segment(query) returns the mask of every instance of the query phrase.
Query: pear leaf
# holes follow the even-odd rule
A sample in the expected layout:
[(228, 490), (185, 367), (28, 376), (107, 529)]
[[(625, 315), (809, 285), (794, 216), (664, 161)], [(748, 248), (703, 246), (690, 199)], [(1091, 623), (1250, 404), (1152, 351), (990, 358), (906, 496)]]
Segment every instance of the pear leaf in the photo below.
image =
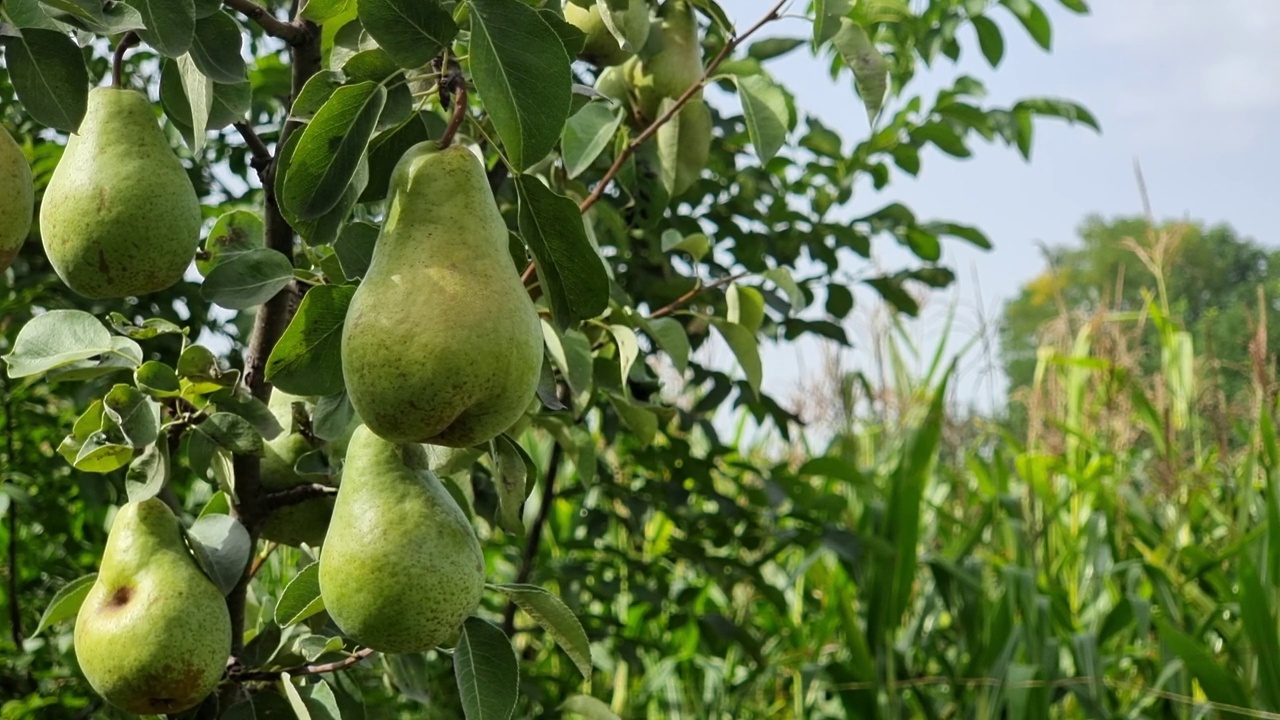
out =
[(96, 578), (97, 573), (92, 573), (80, 577), (66, 584), (58, 591), (41, 616), (37, 627), (32, 636), (38, 635), (47, 628), (53, 625), (76, 617)]
[(225, 492), (219, 490), (213, 494), (209, 500), (202, 509), (198, 517), (202, 517), (213, 514), (230, 514), (231, 504), (229, 497)]
[(677, 371), (682, 374), (687, 371), (691, 347), (687, 332), (684, 327), (678, 320), (668, 317), (664, 317), (647, 321), (644, 328), (647, 333), (652, 336), (659, 347), (668, 354)]
[(124, 0), (127, 4), (137, 10), (146, 29), (139, 32), (140, 38), (163, 55), (174, 58), (184, 54), (193, 42), (196, 25), (196, 14), (193, 0)]
[(608, 398), (621, 419), (634, 434), (641, 445), (648, 446), (653, 440), (656, 435), (659, 424), (657, 416), (652, 412), (631, 400), (620, 395), (610, 393)]
[(619, 716), (614, 713), (606, 703), (594, 697), (579, 694), (571, 696), (565, 700), (560, 709), (571, 716), (579, 716), (588, 720), (622, 720)]
[(505, 530), (517, 536), (524, 536), (525, 530), (521, 510), (527, 494), (528, 478), (527, 468), (517, 444), (506, 435), (500, 435), (491, 441), (490, 451), (493, 459), (493, 479), (497, 491), (499, 504), (497, 516), (498, 524)]
[(267, 380), (283, 391), (298, 395), (311, 396), (333, 395), (345, 390), (341, 361), (341, 336), (347, 308), (356, 289), (352, 286), (323, 285), (311, 288), (304, 297), (294, 317), (267, 360), (265, 375)]
[(679, 231), (672, 228), (663, 231), (661, 238), (661, 245), (663, 252), (671, 252), (675, 251), (687, 253), (695, 263), (701, 261), (712, 249), (711, 239), (703, 233), (697, 233), (686, 236), (682, 235)]
[(758, 394), (762, 379), (763, 373), (758, 344), (755, 335), (749, 330), (741, 325), (714, 317), (711, 321), (713, 326), (729, 346), (742, 368), (748, 384), (754, 392)]
[(130, 464), (125, 479), (126, 492), (131, 502), (140, 502), (154, 497), (160, 492), (168, 478), (170, 469), (170, 461), (167, 441), (162, 439), (146, 447), (141, 455), (136, 456)]
[(785, 90), (765, 73), (735, 77), (750, 137), (761, 163), (768, 163), (784, 144), (790, 123), (790, 113)]
[(160, 405), (131, 385), (117, 383), (103, 398), (104, 413), (119, 430), (127, 444), (134, 448), (142, 448), (156, 441), (159, 433), (160, 413)]
[(357, 7), (357, 0), (307, 0), (303, 5), (301, 13), (302, 17), (318, 24), (323, 24), (328, 21), (348, 13)]
[(280, 201), (284, 206), (301, 220), (310, 220), (322, 217), (339, 203), (359, 168), (387, 95), (385, 88), (375, 82), (367, 81), (338, 88), (302, 132), (286, 168)]
[(76, 310), (52, 310), (36, 316), (27, 322), (19, 332), (10, 353), (2, 357), (6, 364), (9, 378), (19, 378), (41, 374), (56, 368), (100, 355), (112, 349), (112, 338), (110, 333), (97, 317), (87, 312)]
[(266, 404), (252, 395), (248, 389), (242, 385), (238, 387), (223, 388), (211, 394), (209, 399), (214, 402), (218, 410), (224, 410), (239, 416), (251, 423), (264, 440), (273, 440), (285, 430)]
[(236, 454), (247, 455), (261, 455), (263, 451), (263, 440), (257, 429), (246, 419), (230, 412), (217, 412), (196, 427), (195, 432), (205, 435), (216, 444)]
[(575, 178), (590, 167), (610, 143), (623, 119), (624, 110), (611, 108), (608, 103), (591, 102), (586, 104), (568, 120), (563, 131), (561, 143), (564, 164), (568, 178)]
[(209, 79), (219, 83), (235, 84), (247, 79), (246, 63), (241, 54), (243, 38), (239, 24), (225, 12), (219, 11), (197, 21), (194, 40), (188, 52), (196, 68)]
[(146, 362), (134, 372), (135, 383), (141, 391), (155, 398), (165, 398), (178, 396), (181, 390), (180, 381), (175, 370), (170, 366), (162, 362), (152, 360)]
[(293, 265), (285, 255), (276, 250), (267, 248), (256, 248), (220, 262), (210, 270), (201, 288), (202, 297), (227, 309), (247, 309), (264, 303), (286, 287), (293, 278)]
[(431, 58), (450, 45), (457, 34), (458, 28), (450, 13), (441, 6), (437, 0), (360, 0), (357, 6), (359, 19), (365, 30), (391, 57), (402, 68), (416, 68), (425, 65)]
[(521, 234), (532, 252), (540, 283), (551, 304), (552, 314), (557, 326), (562, 330), (582, 320), (598, 316), (608, 307), (609, 279), (600, 256), (587, 237), (580, 212), (572, 201), (551, 191), (536, 178), (522, 175), (515, 179), (519, 202), (518, 220)]
[(548, 632), (568, 655), (584, 678), (590, 678), (592, 667), (589, 640), (580, 622), (560, 598), (540, 587), (526, 584), (502, 584), (495, 587), (505, 594), (522, 610), (529, 615)]
[(40, 123), (64, 132), (74, 132), (78, 127), (86, 111), (89, 82), (88, 75), (80, 49), (65, 33), (54, 30), (38, 29), (25, 29), (20, 36), (6, 36), (0, 39), (10, 79), (18, 100), (28, 115)]
[(522, 171), (545, 157), (554, 147), (568, 118), (572, 103), (570, 59), (556, 31), (536, 10), (524, 4), (507, 0), (473, 0), (471, 14), (471, 66), (472, 77), (506, 152), (505, 157), (516, 171)]
[(354, 222), (345, 226), (333, 247), (344, 276), (350, 281), (355, 281), (363, 277), (368, 269), (379, 232), (378, 227), (367, 222)]
[(341, 720), (341, 714), (332, 689), (326, 684), (322, 682), (300, 687), (293, 684), (290, 674), (286, 672), (281, 675), (281, 684), (284, 688), (286, 696), (298, 720)]
[(466, 720), (507, 720), (513, 712), (517, 699), (520, 679), (518, 661), (509, 639), (502, 630), (482, 618), (471, 617), (464, 622), (462, 634), (454, 651), (454, 667), (456, 681)]
[(176, 60), (176, 64), (184, 94), (190, 111), (189, 117), (181, 118), (192, 127), (190, 147), (193, 154), (198, 155), (204, 147), (214, 96), (214, 84), (197, 67), (189, 54), (184, 54)]
[(302, 569), (286, 586), (275, 608), (275, 622), (282, 627), (290, 627), (316, 614), (324, 609), (324, 603), (320, 594), (319, 577), (319, 562), (314, 562)]
[(252, 545), (249, 533), (239, 521), (226, 514), (209, 514), (199, 517), (186, 532), (190, 546), (199, 564), (206, 574), (225, 595), (230, 593), (240, 579), (251, 557)]
[(839, 20), (839, 28), (832, 39), (837, 51), (854, 73), (856, 87), (866, 109), (869, 122), (874, 124), (883, 106), (887, 94), (889, 77), (888, 62), (876, 47), (864, 28), (845, 16)]

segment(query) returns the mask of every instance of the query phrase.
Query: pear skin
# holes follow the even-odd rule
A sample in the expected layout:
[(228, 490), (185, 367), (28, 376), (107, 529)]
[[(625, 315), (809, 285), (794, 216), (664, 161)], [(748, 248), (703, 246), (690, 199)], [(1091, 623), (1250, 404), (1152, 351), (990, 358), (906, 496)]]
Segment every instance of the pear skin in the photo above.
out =
[(178, 713), (195, 706), (215, 688), (224, 672), (231, 647), (231, 622), (223, 595), (199, 567), (185, 544), (178, 518), (162, 501), (155, 498), (137, 503), (128, 503), (119, 510), (109, 533), (98, 576), (79, 611), (74, 631), (75, 653), (83, 673), (97, 693), (119, 709), (140, 714)]
[(327, 612), (344, 634), (363, 645), (385, 653), (423, 652), (448, 640), (478, 606), (484, 585), (484, 558), (479, 542), (464, 512), (428, 467), (428, 457), (423, 445), (389, 443), (361, 425), (350, 440), (343, 477), (320, 562), (318, 581)]
[(34, 187), (30, 167), (22, 150), (6, 130), (0, 128), (0, 272), (6, 270), (12, 263), (30, 232), (34, 209)]
[[(583, 49), (579, 55), (581, 59), (600, 67), (616, 66), (634, 56), (634, 51), (623, 49), (602, 18), (599, 5), (594, 3), (586, 8), (571, 2), (566, 2), (563, 9), (565, 20), (583, 32), (586, 36)], [(615, 22), (626, 23), (622, 35), (631, 40), (637, 48), (645, 45), (650, 29), (649, 8), (646, 0), (631, 0), (625, 12), (617, 14)]]
[(467, 447), (486, 442), (516, 423), (536, 394), (543, 356), (543, 342), (539, 319), (509, 252), (509, 233), (489, 188), (483, 164), (469, 149), (457, 145), (442, 149), (430, 140), (408, 150), (392, 174), (389, 209), (365, 277), (353, 297), (346, 316), (341, 348), (343, 370), (348, 396), (357, 414), (372, 432), (389, 441)]
[(44, 193), (39, 220), (44, 249), (55, 271), (70, 289), (87, 298), (120, 298), (143, 295), (168, 288), (178, 282), (193, 259), (198, 245), (202, 217), (199, 200), (188, 176), (168, 142), (146, 97), (135, 90), (101, 87), (90, 90), (86, 113), (77, 132), (73, 133)]
[[(301, 475), (295, 471), (295, 465), (302, 456), (317, 449), (322, 443), (315, 444), (296, 428), (293, 415), (293, 403), (300, 402), (312, 407), (308, 399), (273, 389), (268, 402), (268, 407), (284, 430), (280, 435), (264, 443), (264, 455), (261, 460), (260, 471), (263, 490), (269, 493), (283, 491), (300, 485), (313, 483), (330, 484), (323, 475)], [(259, 536), (266, 540), (297, 547), (304, 543), (316, 547), (321, 545), (327, 531), (334, 502), (333, 496), (322, 496), (276, 509), (262, 522)]]
[(648, 120), (656, 119), (661, 101), (665, 98), (677, 99), (703, 77), (703, 57), (698, 22), (692, 5), (686, 0), (666, 0), (658, 10), (658, 20), (650, 32), (648, 40), (640, 55), (640, 61), (632, 67), (629, 79), (638, 99), (638, 108)]

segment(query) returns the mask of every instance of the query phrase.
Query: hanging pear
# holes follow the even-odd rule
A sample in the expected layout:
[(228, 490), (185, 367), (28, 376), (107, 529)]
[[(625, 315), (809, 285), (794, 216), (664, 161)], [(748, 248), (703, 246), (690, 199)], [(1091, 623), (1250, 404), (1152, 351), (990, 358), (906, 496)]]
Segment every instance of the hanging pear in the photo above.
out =
[(583, 49), (579, 55), (581, 59), (601, 67), (616, 66), (633, 56), (637, 50), (645, 45), (650, 31), (650, 20), (647, 0), (630, 0), (625, 10), (611, 14), (612, 21), (617, 25), (616, 29), (629, 41), (631, 48), (624, 48), (610, 29), (602, 16), (599, 4), (594, 2), (585, 8), (571, 0), (566, 0), (563, 9), (565, 20), (583, 32), (586, 36)]
[[(331, 478), (323, 475), (300, 474), (295, 469), (296, 462), (304, 455), (324, 448), (324, 443), (302, 432), (294, 418), (293, 403), (303, 403), (309, 413), (313, 405), (305, 398), (273, 389), (268, 402), (268, 408), (284, 430), (281, 434), (265, 443), (260, 472), (263, 490), (269, 493), (282, 491), (305, 484), (333, 484)], [(276, 509), (266, 517), (259, 529), (262, 539), (296, 547), (304, 543), (316, 547), (322, 543), (327, 530), (334, 502), (333, 496), (322, 496)]]
[(131, 89), (100, 87), (90, 90), (86, 113), (77, 132), (72, 134), (45, 192), (40, 213), (40, 228), (45, 251), (55, 271), (70, 289), (87, 298), (118, 298), (143, 295), (168, 288), (178, 282), (194, 257), (199, 239), (201, 211), (198, 197), (185, 171), (168, 142), (145, 95)]
[(327, 613), (346, 635), (362, 645), (387, 653), (423, 652), (450, 639), (478, 606), (484, 585), (484, 559), (478, 540), (464, 512), (434, 474), (428, 470), (428, 457), (423, 445), (389, 443), (362, 426), (357, 428), (349, 443), (343, 476), (319, 566), (319, 585)]
[(469, 149), (457, 145), (442, 149), (431, 140), (407, 150), (392, 174), (390, 205), (368, 269), (348, 308), (341, 345), (343, 371), (349, 399), (366, 427), (388, 441), (466, 447), (486, 442), (516, 423), (535, 396), (541, 369), (543, 340), (538, 315), (520, 279), (509, 249), (509, 233), (491, 192), (482, 163)]
[(6, 270), (12, 263), (29, 234), (33, 219), (34, 189), (31, 171), (23, 151), (5, 129), (0, 129), (0, 272)]
[(126, 504), (119, 510), (112, 525), (96, 579), (78, 613), (74, 633), (75, 656), (91, 686), (111, 704), (125, 711), (141, 714), (178, 713), (195, 706), (215, 688), (223, 674), (231, 648), (231, 621), (222, 593), (202, 571), (186, 546), (179, 520), (164, 502), (154, 498)]
[(664, 98), (676, 99), (703, 77), (703, 56), (698, 24), (693, 6), (686, 0), (666, 0), (657, 12), (658, 20), (649, 34), (648, 41), (639, 56), (640, 61), (632, 66), (629, 79), (637, 97), (639, 111), (650, 120), (658, 118), (660, 104)]

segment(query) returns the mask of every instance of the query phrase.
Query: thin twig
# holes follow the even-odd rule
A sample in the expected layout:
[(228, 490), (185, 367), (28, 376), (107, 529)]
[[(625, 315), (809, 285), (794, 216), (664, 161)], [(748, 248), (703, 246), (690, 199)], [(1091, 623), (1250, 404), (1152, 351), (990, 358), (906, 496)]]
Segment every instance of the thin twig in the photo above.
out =
[(606, 187), (621, 170), (626, 161), (651, 137), (665, 124), (671, 120), (685, 104), (702, 90), (716, 70), (732, 52), (757, 31), (770, 22), (778, 18), (781, 9), (788, 0), (779, 0), (762, 18), (740, 35), (730, 38), (705, 69), (701, 77), (670, 105), (667, 111), (654, 121), (621, 151), (593, 190), (578, 207), (583, 214), (601, 198)]
[(706, 285), (699, 284), (667, 305), (649, 314), (648, 319), (657, 319), (673, 313), (680, 308), (699, 293), (721, 287), (744, 277), (750, 273), (743, 272), (725, 277)]
[(127, 50), (135, 46), (140, 42), (140, 38), (136, 32), (130, 31), (122, 36), (114, 51), (112, 61), (112, 88), (121, 88), (123, 83), (123, 71), (124, 55)]
[(279, 546), (279, 543), (274, 542), (270, 542), (263, 553), (255, 557), (252, 565), (249, 571), (250, 578), (255, 577), (267, 560)]
[[(552, 449), (543, 485), (538, 512), (529, 530), (529, 535), (515, 582), (521, 584), (528, 582), (532, 574), (534, 563), (540, 547), (545, 524), (555, 497), (555, 479), (563, 458), (563, 448), (559, 443), (555, 443)], [(504, 611), (503, 630), (509, 637), (513, 632), (516, 607), (514, 603), (509, 601)]]
[(264, 509), (264, 513), (268, 514), (281, 508), (299, 504), (321, 497), (334, 495), (338, 492), (336, 488), (318, 483), (307, 483), (264, 495), (261, 503)]
[(250, 165), (256, 172), (266, 191), (267, 188), (267, 171), (272, 161), (272, 152), (248, 122), (237, 122), (232, 124), (242, 137), (249, 149), (251, 154)]
[(448, 85), (452, 85), (453, 95), (453, 112), (449, 123), (438, 142), (441, 148), (447, 147), (451, 144), (457, 132), (467, 115), (468, 103), (468, 95), (465, 81), (460, 74), (445, 73), (444, 77), (450, 78), (447, 85), (442, 77), (440, 92), (445, 93)]
[(291, 45), (296, 45), (306, 40), (308, 34), (305, 27), (282, 21), (277, 18), (266, 8), (257, 4), (252, 0), (224, 0), (224, 5), (241, 13), (260, 26), (268, 35), (282, 39)]
[(368, 657), (376, 651), (371, 648), (362, 648), (344, 659), (328, 663), (307, 665), (280, 671), (265, 671), (241, 673), (234, 675), (233, 679), (240, 682), (253, 681), (267, 681), (278, 680), (283, 673), (287, 672), (293, 677), (326, 673), (341, 670), (354, 665)]

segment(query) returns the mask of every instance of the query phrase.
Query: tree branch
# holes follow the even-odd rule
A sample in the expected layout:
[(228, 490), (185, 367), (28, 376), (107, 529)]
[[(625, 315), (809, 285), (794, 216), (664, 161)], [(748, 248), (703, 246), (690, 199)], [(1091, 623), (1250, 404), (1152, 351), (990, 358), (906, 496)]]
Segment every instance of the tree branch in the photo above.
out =
[(376, 651), (371, 648), (362, 648), (346, 658), (329, 663), (306, 665), (282, 671), (265, 671), (240, 673), (232, 675), (233, 680), (241, 682), (256, 681), (271, 681), (278, 680), (283, 673), (287, 672), (293, 677), (326, 673), (341, 670), (354, 665), (368, 657)]
[(308, 40), (309, 29), (303, 25), (290, 23), (279, 20), (266, 8), (251, 0), (224, 0), (224, 5), (239, 12), (260, 26), (269, 35), (283, 40), (292, 45), (298, 45)]
[(337, 494), (336, 488), (318, 483), (309, 483), (292, 487), (288, 489), (267, 494), (262, 497), (262, 503), (265, 515), (281, 508), (299, 504), (312, 499)]
[(600, 199), (607, 186), (620, 171), (625, 162), (650, 138), (657, 132), (659, 128), (671, 120), (685, 104), (704, 88), (716, 70), (737, 47), (768, 23), (779, 18), (781, 10), (788, 0), (779, 0), (762, 18), (740, 35), (730, 38), (705, 69), (701, 78), (686, 90), (671, 106), (668, 111), (655, 120), (620, 152), (597, 185), (580, 205), (580, 211), (584, 213)]
[[(538, 512), (530, 528), (529, 535), (515, 582), (519, 584), (527, 583), (532, 575), (533, 568), (541, 543), (543, 532), (555, 495), (555, 479), (558, 474), (563, 457), (563, 448), (559, 443), (555, 443), (552, 449), (544, 482)], [(503, 630), (509, 636), (513, 633), (516, 607), (513, 601), (509, 601), (504, 611)]]
[(243, 138), (251, 153), (250, 165), (257, 173), (265, 191), (267, 191), (268, 179), (268, 170), (273, 159), (271, 151), (248, 122), (237, 122), (232, 124)]
[(744, 277), (750, 273), (743, 272), (722, 278), (706, 285), (699, 283), (692, 289), (682, 295), (672, 302), (649, 315), (647, 319), (656, 319), (673, 313), (694, 297), (702, 292), (724, 286)]

